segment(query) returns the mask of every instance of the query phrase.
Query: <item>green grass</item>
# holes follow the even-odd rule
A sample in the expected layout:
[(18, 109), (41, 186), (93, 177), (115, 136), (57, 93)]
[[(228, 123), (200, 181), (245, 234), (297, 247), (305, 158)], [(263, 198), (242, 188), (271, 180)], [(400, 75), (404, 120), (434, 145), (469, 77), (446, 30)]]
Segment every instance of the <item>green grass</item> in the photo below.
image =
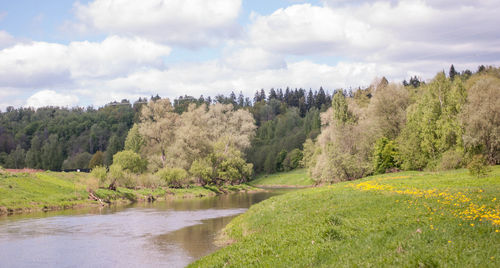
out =
[(88, 194), (84, 186), (78, 184), (74, 181), (66, 180), (56, 176), (48, 172), (33, 174), (22, 173), (6, 175), (0, 175), (0, 207), (4, 207), (13, 210), (32, 208), (70, 207), (87, 202)]
[[(305, 189), (271, 198), (253, 206), (245, 213), (234, 219), (224, 230), (220, 237), (222, 241), (234, 243), (192, 264), (193, 267), (220, 267), (225, 266), (248, 267), (368, 267), (500, 267), (500, 222), (494, 223), (494, 219), (500, 219), (500, 166), (496, 166), (486, 178), (476, 178), (469, 176), (466, 170), (433, 173), (427, 172), (405, 172), (369, 177), (361, 180), (316, 188)], [(460, 214), (470, 208), (480, 208), (469, 210), (474, 215), (486, 218), (467, 218), (468, 214)]]
[(278, 186), (311, 186), (315, 183), (309, 176), (306, 169), (299, 169), (288, 172), (284, 172), (267, 175), (262, 175), (258, 176), (255, 180), (250, 181), (249, 184), (256, 186), (272, 187), (273, 186), (277, 187)]
[(183, 189), (162, 188), (150, 189), (146, 188), (142, 189), (129, 189), (120, 187), (115, 191), (99, 188), (97, 186), (97, 180), (93, 178), (87, 173), (79, 173), (73, 172), (69, 173), (59, 172), (42, 172), (33, 174), (23, 173), (0, 173), (0, 214), (17, 213), (41, 210), (53, 210), (71, 208), (79, 206), (86, 206), (99, 205), (99, 202), (89, 199), (89, 189), (96, 189), (94, 192), (96, 196), (106, 202), (114, 203), (117, 202), (129, 202), (146, 201), (151, 195), (156, 199), (189, 198), (209, 196), (213, 196), (224, 193), (256, 190), (257, 188), (247, 185), (224, 186), (220, 187), (210, 186), (203, 187), (199, 186), (194, 186)]

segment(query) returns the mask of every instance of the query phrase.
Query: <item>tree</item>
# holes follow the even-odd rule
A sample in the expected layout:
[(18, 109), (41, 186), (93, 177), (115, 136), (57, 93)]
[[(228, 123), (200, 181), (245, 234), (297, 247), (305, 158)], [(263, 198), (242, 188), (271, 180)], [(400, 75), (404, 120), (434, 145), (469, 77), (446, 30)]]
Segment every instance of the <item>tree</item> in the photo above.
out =
[(167, 150), (168, 146), (175, 140), (175, 130), (178, 124), (179, 115), (173, 112), (173, 108), (169, 99), (160, 99), (155, 101), (151, 101), (145, 106), (143, 108), (141, 112), (139, 128), (139, 133), (145, 138), (147, 149), (151, 154), (160, 154), (161, 156), (162, 167), (166, 166), (165, 165)]
[(374, 148), (373, 159), (374, 170), (375, 174), (380, 174), (384, 173), (388, 170), (399, 166), (397, 162), (397, 150), (395, 142), (384, 137), (377, 141)]
[(60, 170), (63, 160), (63, 151), (57, 134), (51, 134), (45, 143), (42, 148), (42, 154), (43, 156), (42, 161), (42, 165), (43, 169), (52, 170)]
[(69, 157), (65, 160), (64, 161), (62, 165), (62, 169), (66, 170), (71, 169), (84, 169), (88, 168), (90, 160), (92, 159), (92, 155), (90, 153), (86, 152), (81, 152), (83, 153), (78, 153)]
[(141, 149), (145, 144), (145, 142), (143, 138), (139, 132), (139, 127), (136, 123), (129, 131), (126, 138), (125, 143), (124, 149), (126, 150), (130, 150), (136, 153), (140, 153)]
[(41, 168), (42, 164), (42, 143), (39, 137), (38, 136), (34, 136), (31, 141), (31, 147), (28, 151), (26, 157), (26, 166), (30, 168), (38, 169)]
[(337, 91), (334, 95), (332, 100), (333, 116), (334, 120), (339, 124), (343, 124), (347, 123), (355, 121), (354, 120), (352, 113), (348, 110), (348, 106), (344, 93), (341, 91)]
[(436, 165), (442, 154), (449, 150), (463, 147), (462, 134), (462, 129), (458, 120), (458, 115), (461, 110), (466, 98), (466, 90), (459, 78), (453, 82), (446, 78), (445, 74), (441, 72), (434, 78), (432, 82), (422, 87), (416, 98), (416, 102), (408, 107), (406, 124), (397, 140), (399, 145), (400, 153), (398, 157), (403, 169), (422, 169), (430, 165)]
[(449, 73), (449, 77), (451, 81), (453, 81), (456, 75), (460, 73), (457, 73), (455, 69), (453, 63), (450, 67)]
[(132, 151), (128, 150), (124, 150), (115, 154), (113, 157), (113, 163), (118, 165), (125, 171), (131, 172), (137, 174), (143, 173), (146, 169), (147, 165), (147, 161), (142, 159), (140, 155)]
[(88, 168), (92, 169), (95, 167), (99, 166), (103, 166), (104, 164), (104, 155), (101, 151), (97, 151), (92, 157), (90, 161), (89, 162)]
[(463, 110), (460, 114), (460, 120), (464, 130), (463, 140), (466, 148), (469, 153), (473, 155), (482, 153), (489, 164), (500, 164), (500, 79), (488, 76), (484, 76), (474, 82), (467, 92), (467, 101), (464, 106)]
[(9, 155), (6, 161), (6, 167), (18, 169), (24, 168), (25, 164), (25, 160), (26, 154), (25, 150), (19, 145), (17, 145), (16, 150), (12, 151)]

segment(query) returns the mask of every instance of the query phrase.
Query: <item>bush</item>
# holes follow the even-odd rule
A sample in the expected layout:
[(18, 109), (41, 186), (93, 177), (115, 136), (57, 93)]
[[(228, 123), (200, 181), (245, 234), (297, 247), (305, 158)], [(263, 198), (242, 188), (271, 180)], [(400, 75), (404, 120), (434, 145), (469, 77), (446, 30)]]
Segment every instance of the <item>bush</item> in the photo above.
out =
[(142, 159), (140, 155), (134, 152), (129, 150), (125, 150), (117, 153), (113, 156), (113, 163), (118, 165), (122, 167), (123, 170), (138, 174), (142, 173), (146, 170), (147, 166), (147, 161)]
[(438, 169), (440, 170), (444, 170), (457, 169), (462, 167), (463, 165), (463, 154), (454, 150), (449, 150), (442, 154), (441, 160), (440, 161), (438, 165)]
[[(105, 167), (101, 166), (97, 166), (93, 168), (91, 172), (91, 176), (98, 179), (99, 183), (100, 188), (101, 187), (106, 183), (107, 175), (107, 171)], [(108, 184), (109, 186), (109, 183)]]
[(93, 169), (95, 167), (104, 165), (103, 164), (103, 153), (101, 151), (97, 151), (92, 157), (90, 161), (89, 162), (88, 168)]
[(390, 169), (399, 167), (396, 160), (398, 156), (397, 148), (395, 142), (384, 137), (376, 141), (374, 148), (373, 157), (373, 165), (375, 174), (381, 174), (385, 172)]
[(193, 162), (189, 171), (198, 181), (200, 184), (205, 185), (213, 182), (213, 170), (210, 159), (206, 158), (202, 159), (198, 159)]
[(484, 156), (482, 155), (475, 155), (469, 163), (467, 167), (471, 176), (479, 177), (487, 175), (487, 173), (491, 171)]
[(84, 169), (88, 167), (91, 160), (93, 158), (91, 154), (87, 152), (82, 152), (69, 157), (65, 160), (64, 161), (62, 165), (62, 169), (66, 170), (69, 169)]
[(185, 186), (188, 182), (187, 180), (188, 176), (188, 174), (186, 170), (179, 168), (167, 168), (169, 167), (159, 170), (156, 174), (158, 177), (166, 182), (168, 187), (177, 188), (181, 188)]
[(303, 154), (301, 150), (299, 149), (294, 149), (288, 153), (284, 161), (283, 162), (283, 167), (284, 171), (289, 171), (295, 169), (299, 167), (304, 167), (300, 164), (302, 163)]

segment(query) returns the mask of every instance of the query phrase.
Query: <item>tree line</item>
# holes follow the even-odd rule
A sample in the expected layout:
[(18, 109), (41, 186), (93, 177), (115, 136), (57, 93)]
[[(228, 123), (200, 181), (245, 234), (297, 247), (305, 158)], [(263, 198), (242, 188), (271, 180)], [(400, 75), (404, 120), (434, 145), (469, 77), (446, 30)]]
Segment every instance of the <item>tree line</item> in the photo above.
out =
[(428, 83), (398, 85), (389, 83), (385, 78), (366, 89), (357, 91), (352, 97), (341, 91), (336, 92), (332, 100), (332, 107), (321, 115), (322, 125), (321, 134), (315, 139), (308, 139), (304, 145), (303, 165), (308, 167), (310, 175), (318, 182), (334, 182), (359, 178), (367, 175), (402, 170), (441, 170), (458, 168), (468, 166), (494, 165), (500, 163), (500, 69), (482, 66), (474, 75), (468, 72), (457, 73), (452, 64), (448, 77), (444, 72), (440, 72)]

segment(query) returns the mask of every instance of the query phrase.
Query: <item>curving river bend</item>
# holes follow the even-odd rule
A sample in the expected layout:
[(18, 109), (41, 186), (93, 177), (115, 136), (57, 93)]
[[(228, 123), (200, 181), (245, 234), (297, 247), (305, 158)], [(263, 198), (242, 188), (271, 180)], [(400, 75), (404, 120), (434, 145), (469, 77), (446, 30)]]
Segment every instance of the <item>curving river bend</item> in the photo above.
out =
[(272, 192), (242, 193), (199, 199), (187, 199), (156, 202), (151, 204), (135, 204), (127, 206), (80, 210), (72, 210), (16, 216), (0, 217), (0, 267), (175, 267), (183, 267), (197, 259), (218, 249), (213, 243), (217, 233), (235, 216), (244, 212), (252, 205), (284, 191), (274, 190)]

